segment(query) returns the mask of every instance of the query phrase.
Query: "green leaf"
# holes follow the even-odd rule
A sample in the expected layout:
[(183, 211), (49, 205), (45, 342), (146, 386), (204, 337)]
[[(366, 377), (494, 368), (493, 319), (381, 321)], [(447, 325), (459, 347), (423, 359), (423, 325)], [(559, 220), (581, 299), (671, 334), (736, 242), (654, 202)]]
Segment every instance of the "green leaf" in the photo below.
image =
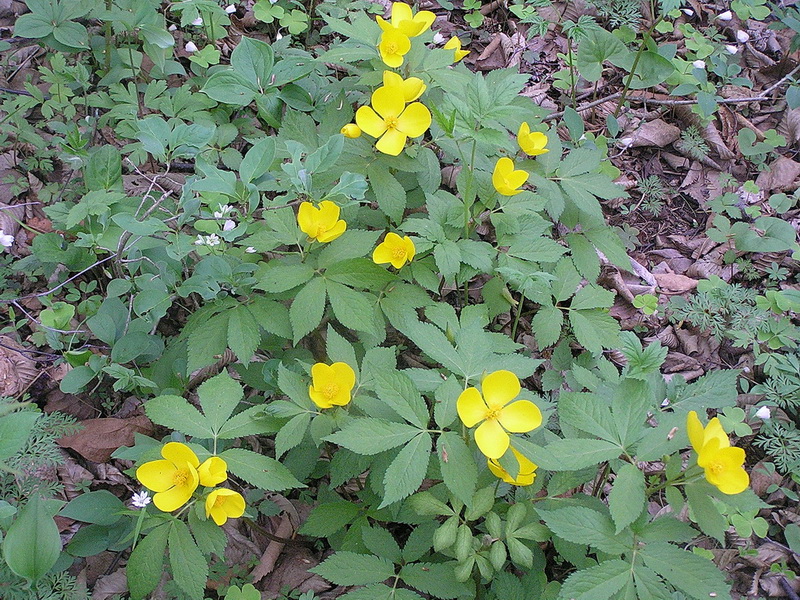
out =
[(606, 553), (619, 555), (631, 550), (633, 543), (631, 535), (623, 536), (617, 535), (612, 520), (607, 516), (595, 510), (580, 506), (568, 506), (552, 510), (538, 509), (540, 515), (550, 530), (556, 535), (570, 542), (578, 544), (587, 544)]
[(646, 506), (645, 487), (644, 475), (641, 470), (631, 463), (625, 463), (617, 472), (612, 489), (608, 498), (609, 510), (616, 527), (617, 535), (626, 527), (638, 518)]
[(631, 565), (621, 560), (614, 559), (603, 562), (596, 566), (575, 572), (565, 581), (558, 596), (559, 600), (606, 600), (610, 598), (626, 585), (632, 575)]
[(164, 523), (151, 530), (143, 539), (139, 541), (129, 557), (126, 570), (128, 584), (132, 600), (141, 600), (155, 589), (162, 577), (168, 539), (171, 528), (170, 523)]
[(563, 312), (558, 307), (552, 306), (542, 306), (536, 313), (531, 322), (531, 328), (537, 344), (541, 350), (556, 343), (560, 339), (563, 322)]
[(275, 153), (275, 139), (272, 137), (265, 137), (255, 143), (245, 155), (239, 167), (239, 172), (241, 180), (245, 183), (251, 183), (259, 178), (267, 172), (274, 159)]
[(272, 458), (247, 450), (239, 448), (231, 448), (218, 455), (225, 460), (231, 473), (253, 485), (265, 491), (279, 491), (291, 488), (304, 487), (283, 464)]
[(156, 233), (169, 230), (169, 228), (162, 220), (151, 217), (143, 220), (138, 220), (135, 215), (128, 213), (119, 213), (112, 216), (111, 219), (114, 223), (123, 229), (137, 236), (150, 236)]
[(326, 281), (321, 278), (315, 278), (310, 281), (297, 293), (289, 311), (289, 315), (293, 333), (293, 341), (296, 345), (303, 337), (315, 329), (321, 322), (325, 306), (326, 294)]
[(293, 417), (280, 428), (275, 437), (275, 451), (276, 457), (280, 458), (288, 451), (301, 443), (305, 435), (312, 417), (311, 413), (304, 412)]
[(320, 538), (331, 536), (342, 529), (356, 518), (360, 511), (358, 505), (347, 501), (335, 501), (318, 505), (312, 510), (307, 519), (300, 528), (299, 533)]
[(230, 377), (227, 372), (223, 372), (209, 379), (199, 386), (197, 391), (202, 409), (209, 425), (214, 432), (218, 432), (225, 424), (231, 416), (243, 397), (243, 390), (241, 385)]
[(384, 478), (385, 495), (378, 508), (382, 508), (400, 500), (416, 492), (422, 483), (427, 471), (431, 453), (432, 438), (428, 432), (422, 432), (404, 446), (387, 469)]
[(34, 13), (29, 13), (18, 17), (14, 23), (14, 35), (20, 37), (38, 39), (46, 37), (52, 33), (54, 29), (54, 25), (52, 21), (40, 14)]
[(434, 325), (418, 321), (411, 321), (401, 324), (392, 323), (410, 338), (426, 354), (452, 372), (466, 376), (461, 357), (442, 331)]
[(199, 369), (215, 362), (217, 356), (223, 354), (227, 346), (228, 313), (224, 312), (205, 321), (190, 333), (188, 337), (187, 348), (188, 357), (186, 371), (186, 375), (190, 375)]
[(381, 335), (372, 317), (374, 313), (373, 304), (370, 300), (370, 296), (336, 282), (328, 281), (326, 287), (332, 310), (338, 321), (348, 329), (369, 333), (376, 336)]
[(458, 563), (452, 562), (442, 563), (414, 563), (404, 565), (400, 572), (400, 578), (408, 585), (424, 593), (438, 598), (447, 599), (464, 598), (471, 597), (474, 591), (470, 585), (456, 580), (455, 575), (455, 567)]
[(57, 525), (49, 512), (43, 499), (37, 495), (33, 495), (19, 513), (17, 517), (8, 529), (2, 544), (3, 556), (9, 568), (17, 575), (31, 582), (37, 581), (54, 566), (61, 552), (61, 542)]
[(261, 340), (261, 337), (259, 325), (247, 306), (241, 305), (229, 311), (229, 318), (227, 336), (227, 345), (236, 355), (240, 362), (247, 366), (255, 353)]
[(387, 530), (379, 526), (371, 527), (364, 526), (361, 530), (362, 539), (367, 549), (374, 554), (395, 563), (400, 563), (402, 560), (402, 553), (399, 545), (392, 534)]
[(454, 432), (445, 432), (438, 437), (437, 444), (437, 454), (442, 475), (445, 485), (452, 493), (456, 497), (468, 506), (472, 504), (472, 497), (476, 491), (478, 471), (473, 454), (459, 435)]
[(620, 446), (604, 440), (580, 439), (563, 439), (554, 441), (543, 448), (537, 446), (526, 440), (519, 438), (515, 438), (515, 448), (543, 469), (555, 471), (574, 471), (597, 465), (601, 462), (617, 458), (622, 450)]
[(26, 443), (35, 424), (41, 414), (33, 411), (23, 411), (4, 415), (0, 417), (0, 461), (9, 458), (21, 450)]
[(336, 444), (358, 454), (365, 455), (373, 455), (405, 444), (422, 432), (419, 428), (402, 423), (372, 418), (356, 418), (348, 423), (340, 430), (323, 439)]
[(149, 419), (155, 423), (190, 436), (200, 438), (212, 438), (214, 434), (214, 429), (209, 421), (201, 412), (182, 397), (171, 395), (162, 395), (145, 402), (145, 411)]
[(618, 443), (617, 437), (611, 412), (603, 399), (592, 393), (570, 392), (563, 392), (559, 397), (558, 413), (560, 422), (570, 425), (587, 433), (613, 443)]
[(170, 565), (174, 579), (183, 592), (194, 600), (200, 600), (204, 599), (204, 593), (208, 576), (208, 563), (192, 537), (187, 525), (177, 519), (172, 522), (168, 537)]
[(348, 229), (343, 235), (326, 245), (319, 254), (317, 262), (318, 267), (323, 268), (331, 267), (342, 261), (364, 257), (374, 246), (381, 232), (379, 231), (354, 230)]
[(401, 417), (419, 428), (425, 428), (429, 418), (427, 405), (414, 384), (407, 375), (394, 369), (384, 369), (376, 368), (370, 371), (375, 379), (369, 384), (380, 400), (384, 402)]
[(613, 305), (615, 294), (598, 286), (592, 285), (586, 285), (576, 293), (571, 303), (570, 308), (576, 310), (604, 308), (608, 308)]
[(230, 439), (239, 438), (251, 435), (259, 435), (277, 433), (281, 430), (282, 420), (266, 414), (263, 405), (254, 405), (238, 413), (225, 422), (218, 432), (217, 437), (221, 439)]
[(321, 564), (308, 570), (315, 573), (337, 585), (349, 586), (354, 585), (364, 585), (372, 583), (378, 583), (394, 576), (394, 567), (391, 562), (386, 559), (375, 556), (350, 552), (336, 552)]
[(716, 507), (710, 494), (711, 490), (711, 486), (706, 482), (689, 483), (684, 488), (693, 519), (704, 533), (713, 537), (724, 544), (725, 542), (725, 532), (728, 527), (728, 523), (726, 519)]
[(101, 525), (112, 525), (118, 521), (126, 507), (121, 500), (107, 490), (98, 490), (85, 492), (76, 497), (64, 506), (60, 512), (60, 516), (69, 518), (79, 521)]
[(90, 154), (84, 175), (84, 179), (87, 187), (90, 191), (123, 191), (122, 182), (121, 155), (118, 150), (109, 145), (105, 145)]
[(271, 85), (270, 78), (274, 64), (274, 54), (270, 45), (262, 41), (246, 37), (242, 37), (231, 55), (231, 65), (235, 72), (256, 88), (255, 89), (263, 94)]
[(252, 103), (259, 91), (256, 87), (241, 75), (231, 70), (225, 70), (223, 71), (218, 71), (209, 76), (201, 91), (217, 102), (243, 107)]
[(589, 351), (596, 354), (601, 353), (604, 348), (615, 348), (619, 345), (618, 336), (620, 330), (619, 323), (604, 309), (591, 309), (589, 310), (569, 310), (569, 319), (578, 342)]
[(726, 584), (724, 575), (711, 561), (700, 556), (683, 550), (669, 543), (655, 542), (645, 546), (640, 553), (646, 565), (665, 579), (673, 586), (688, 595), (699, 600), (706, 600), (710, 598), (723, 598), (730, 597), (730, 587)]
[(73, 49), (88, 49), (88, 31), (82, 24), (71, 21), (63, 21), (53, 28), (53, 35), (57, 41)]
[(659, 576), (655, 572), (640, 564), (634, 565), (633, 574), (638, 598), (654, 600), (673, 600), (674, 596), (670, 592)]
[(376, 197), (379, 209), (390, 217), (395, 224), (399, 224), (402, 220), (406, 205), (406, 192), (391, 173), (389, 169), (380, 160), (371, 164), (367, 169), (367, 174), (371, 188)]
[(606, 60), (615, 62), (628, 56), (630, 52), (616, 36), (602, 28), (592, 28), (581, 41), (578, 48), (576, 65), (581, 75), (590, 82), (596, 81), (602, 76), (603, 64)]

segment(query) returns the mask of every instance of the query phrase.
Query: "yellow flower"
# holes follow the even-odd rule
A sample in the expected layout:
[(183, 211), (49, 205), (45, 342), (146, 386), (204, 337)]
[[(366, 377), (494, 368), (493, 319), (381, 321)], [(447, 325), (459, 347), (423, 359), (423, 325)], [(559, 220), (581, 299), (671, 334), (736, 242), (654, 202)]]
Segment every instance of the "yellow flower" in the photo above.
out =
[(482, 381), (482, 394), (475, 387), (469, 387), (462, 392), (457, 400), (457, 412), (465, 426), (471, 427), (481, 422), (475, 432), (475, 440), (482, 453), (489, 459), (498, 459), (505, 453), (510, 444), (510, 438), (507, 432), (518, 433), (528, 432), (540, 426), (542, 422), (541, 412), (535, 404), (527, 400), (511, 401), (519, 395), (521, 388), (519, 380), (515, 374), (505, 370), (500, 370), (487, 375)]
[(453, 37), (442, 47), (445, 49), (450, 49), (454, 50), (454, 62), (457, 63), (469, 54), (471, 52), (468, 50), (462, 50), (462, 45), (459, 37)]
[(324, 409), (348, 404), (351, 400), (351, 392), (355, 384), (355, 372), (347, 363), (337, 362), (329, 366), (323, 363), (317, 363), (313, 365), (311, 370), (312, 378), (312, 384), (309, 388), (309, 395), (311, 399), (319, 408)]
[(387, 66), (394, 68), (400, 67), (403, 63), (405, 54), (409, 52), (411, 45), (410, 39), (398, 29), (394, 28), (390, 28), (382, 33), (378, 47), (382, 59)]
[(386, 236), (383, 242), (377, 246), (373, 252), (373, 261), (377, 264), (384, 264), (389, 263), (394, 267), (399, 269), (407, 263), (412, 261), (416, 251), (413, 241), (408, 236), (400, 237), (397, 233), (390, 232)]
[(385, 70), (383, 74), (383, 85), (386, 87), (398, 87), (402, 89), (405, 103), (412, 102), (420, 97), (427, 87), (420, 78), (415, 77), (411, 77), (407, 79), (403, 79), (400, 75), (392, 71)]
[(165, 512), (171, 512), (182, 506), (189, 500), (199, 484), (200, 480), (198, 472), (199, 460), (194, 452), (186, 445), (178, 442), (171, 442), (164, 445), (160, 452), (164, 459), (144, 463), (136, 470), (136, 478), (147, 488), (155, 492), (153, 499), (155, 506)]
[(698, 455), (697, 464), (704, 469), (706, 479), (723, 493), (730, 495), (737, 494), (745, 490), (749, 484), (749, 476), (743, 467), (745, 459), (745, 453), (743, 449), (731, 446), (718, 418), (714, 417), (704, 429), (695, 411), (690, 411), (687, 416), (687, 431), (691, 445)]
[(487, 459), (488, 469), (496, 476), (507, 483), (519, 486), (524, 486), (531, 485), (536, 477), (535, 472), (537, 465), (535, 464), (512, 447), (511, 449), (513, 454), (516, 458), (519, 466), (518, 473), (516, 478), (512, 477), (495, 459)]
[(360, 128), (354, 123), (349, 123), (341, 128), (340, 133), (346, 137), (346, 138), (355, 139), (361, 136), (362, 132)]
[(303, 202), (299, 208), (297, 218), (299, 228), (311, 238), (323, 243), (332, 241), (344, 233), (346, 229), (346, 221), (339, 220), (340, 208), (332, 201), (325, 200), (320, 203), (319, 208), (314, 207), (311, 202)]
[(411, 7), (407, 4), (400, 2), (396, 2), (392, 4), (391, 15), (391, 23), (386, 22), (382, 17), (377, 16), (376, 19), (380, 27), (385, 31), (394, 28), (398, 30), (408, 37), (415, 37), (429, 29), (435, 19), (435, 14), (429, 11), (420, 11), (413, 16)]
[(430, 126), (432, 120), (430, 111), (421, 102), (414, 102), (406, 106), (404, 99), (405, 95), (402, 88), (393, 86), (385, 86), (378, 89), (372, 94), (371, 101), (372, 106), (361, 106), (356, 113), (356, 121), (358, 125), (364, 132), (373, 137), (380, 138), (376, 144), (376, 148), (383, 153), (396, 156), (402, 151), (408, 137), (417, 137), (423, 135)]
[(509, 157), (502, 157), (497, 162), (492, 177), (492, 181), (495, 188), (501, 195), (512, 196), (521, 192), (520, 187), (527, 181), (529, 174), (522, 170), (514, 170), (514, 163)]
[(536, 156), (550, 151), (545, 147), (548, 141), (547, 137), (544, 133), (538, 132), (531, 132), (528, 123), (524, 121), (521, 125), (517, 134), (517, 140), (520, 147), (524, 152), (530, 156)]
[(207, 487), (212, 487), (221, 483), (227, 479), (227, 465), (225, 461), (218, 457), (214, 456), (209, 458), (199, 466), (198, 471), (200, 485)]
[(243, 497), (238, 492), (225, 488), (219, 488), (212, 491), (206, 499), (205, 506), (206, 518), (211, 517), (218, 526), (224, 525), (228, 518), (237, 518), (243, 516), (245, 509), (245, 502)]

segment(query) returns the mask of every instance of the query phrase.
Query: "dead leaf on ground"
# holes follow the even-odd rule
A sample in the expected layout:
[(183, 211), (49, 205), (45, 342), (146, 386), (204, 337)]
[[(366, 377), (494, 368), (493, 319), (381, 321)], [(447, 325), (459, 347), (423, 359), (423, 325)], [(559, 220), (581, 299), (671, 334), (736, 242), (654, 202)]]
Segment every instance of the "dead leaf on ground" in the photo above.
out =
[(19, 344), (12, 338), (8, 336), (0, 336), (0, 396), (6, 396), (13, 397), (23, 392), (36, 377), (38, 372), (35, 362), (29, 358), (25, 347)]
[(62, 438), (57, 442), (63, 447), (72, 449), (88, 460), (99, 463), (109, 460), (113, 452), (120, 447), (134, 445), (134, 433), (141, 433), (149, 436), (153, 431), (152, 423), (144, 415), (128, 419), (104, 418), (86, 420), (81, 422), (83, 429), (76, 434)]
[(300, 547), (287, 547), (284, 552), (283, 559), (271, 575), (264, 590), (269, 598), (278, 598), (281, 588), (286, 587), (302, 593), (309, 591), (319, 593), (331, 589), (332, 585), (318, 575), (308, 572), (320, 563), (308, 549)]
[(105, 600), (127, 594), (128, 590), (127, 577), (124, 569), (121, 568), (113, 573), (99, 578), (94, 585), (91, 600)]
[(756, 184), (762, 193), (785, 192), (793, 192), (797, 187), (794, 182), (800, 177), (800, 163), (786, 157), (780, 157), (772, 163), (768, 171), (761, 172), (756, 179)]
[(659, 287), (659, 291), (666, 294), (677, 295), (683, 294), (696, 288), (698, 282), (693, 278), (674, 273), (654, 273), (653, 275), (657, 282)]
[(644, 123), (626, 136), (631, 138), (631, 147), (641, 147), (645, 146), (663, 148), (677, 141), (680, 137), (680, 129), (673, 125), (667, 123), (661, 119), (656, 119)]

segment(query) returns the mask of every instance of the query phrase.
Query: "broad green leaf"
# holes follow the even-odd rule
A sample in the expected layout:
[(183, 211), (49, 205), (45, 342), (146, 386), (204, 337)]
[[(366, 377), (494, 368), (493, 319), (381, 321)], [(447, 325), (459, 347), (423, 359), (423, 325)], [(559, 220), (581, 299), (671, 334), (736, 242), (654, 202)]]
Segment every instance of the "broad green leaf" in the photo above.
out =
[(35, 424), (41, 414), (36, 412), (26, 410), (0, 416), (0, 461), (9, 458), (21, 450), (26, 443)]
[(380, 333), (372, 316), (374, 312), (373, 307), (374, 297), (366, 293), (359, 292), (339, 283), (328, 281), (326, 287), (333, 314), (340, 323), (349, 329), (369, 333), (378, 337)]
[(618, 442), (611, 412), (604, 399), (593, 393), (569, 392), (564, 392), (559, 397), (558, 413), (560, 422), (570, 425), (580, 430), (613, 443)]
[(364, 585), (372, 583), (378, 583), (394, 576), (394, 567), (391, 562), (386, 559), (375, 556), (350, 552), (336, 552), (322, 563), (309, 570), (337, 585), (349, 586), (354, 585)]
[(201, 412), (182, 397), (171, 395), (162, 395), (145, 402), (145, 411), (148, 417), (155, 423), (190, 436), (200, 438), (212, 438), (214, 434), (214, 429), (209, 421)]
[(616, 36), (602, 28), (592, 28), (581, 41), (577, 53), (577, 67), (581, 75), (590, 82), (596, 81), (601, 77), (604, 61), (608, 60), (612, 62), (619, 61), (631, 53)]
[(61, 516), (88, 523), (103, 525), (111, 525), (119, 521), (121, 514), (126, 508), (122, 501), (113, 494), (107, 490), (97, 490), (95, 491), (85, 492), (77, 496), (63, 507), (59, 514)]
[(104, 145), (90, 154), (84, 175), (85, 182), (89, 191), (123, 191), (122, 182), (121, 155), (118, 150), (109, 145)]
[(559, 596), (559, 600), (606, 600), (610, 598), (626, 585), (632, 576), (632, 569), (629, 563), (616, 559), (612, 559), (603, 562), (599, 565), (578, 571), (569, 576), (562, 586)]
[(640, 516), (646, 505), (644, 473), (632, 463), (625, 463), (617, 472), (612, 489), (608, 497), (609, 511), (616, 527), (617, 535)]
[(405, 444), (422, 432), (419, 428), (401, 423), (372, 418), (355, 418), (338, 431), (323, 439), (336, 444), (358, 454), (367, 455), (373, 455), (396, 447)]
[(282, 264), (278, 261), (274, 261), (272, 266), (265, 270), (256, 285), (257, 289), (262, 289), (268, 292), (277, 293), (289, 290), (305, 283), (314, 277), (314, 269), (305, 264)]
[(19, 16), (14, 23), (14, 34), (20, 37), (36, 39), (44, 38), (53, 33), (54, 27), (53, 21), (49, 20), (39, 13), (30, 13)]
[(303, 535), (307, 535), (321, 538), (330, 536), (344, 528), (348, 524), (354, 520), (361, 510), (356, 504), (342, 500), (320, 504), (313, 509), (299, 531)]
[(201, 551), (205, 556), (210, 557), (212, 553), (220, 557), (224, 555), (228, 540), (225, 530), (220, 527), (211, 519), (201, 520), (197, 510), (189, 510), (188, 515), (187, 524)]
[(377, 525), (373, 527), (361, 527), (361, 533), (364, 544), (369, 551), (378, 556), (386, 559), (396, 564), (402, 562), (402, 553), (399, 545), (392, 534), (387, 530)]
[(371, 188), (376, 198), (380, 210), (390, 217), (395, 224), (399, 224), (402, 220), (403, 214), (406, 207), (406, 192), (386, 166), (379, 161), (371, 164), (367, 169), (367, 174)]
[(539, 348), (543, 349), (553, 345), (560, 339), (563, 322), (563, 312), (558, 307), (552, 306), (543, 306), (535, 314), (531, 322), (531, 330)]
[(293, 341), (296, 345), (303, 337), (315, 329), (321, 322), (325, 306), (326, 294), (326, 284), (324, 279), (317, 277), (308, 282), (296, 295), (289, 311), (290, 320), (293, 332)]
[(640, 564), (634, 565), (633, 574), (638, 598), (653, 600), (673, 600), (674, 597), (658, 575), (655, 572)]
[[(326, 268), (331, 267), (342, 261), (363, 257), (369, 253), (373, 248), (381, 232), (353, 229), (348, 229), (345, 233), (335, 240), (325, 246), (319, 254), (317, 263), (320, 268)], [(354, 264), (362, 264), (360, 261)]]
[(587, 507), (577, 506), (569, 506), (552, 510), (538, 509), (539, 513), (549, 529), (556, 535), (570, 542), (578, 544), (587, 544), (606, 553), (619, 555), (632, 550), (633, 541), (629, 532), (627, 536), (615, 534), (614, 524), (608, 516)]
[(282, 429), (283, 420), (272, 416), (266, 413), (263, 405), (254, 405), (236, 414), (225, 422), (218, 432), (217, 437), (221, 439), (230, 439), (239, 438), (251, 435), (259, 435), (277, 433)]
[(298, 481), (284, 465), (272, 458), (247, 450), (239, 448), (232, 448), (222, 452), (219, 456), (226, 461), (229, 471), (236, 476), (265, 491), (279, 491), (291, 488), (304, 487), (302, 483)]
[(432, 324), (416, 321), (411, 321), (401, 324), (392, 323), (410, 338), (426, 354), (452, 372), (466, 376), (463, 366), (463, 361), (456, 350), (441, 330)]
[(617, 458), (622, 450), (620, 446), (604, 440), (580, 439), (561, 439), (549, 444), (544, 448), (537, 446), (526, 440), (516, 437), (514, 443), (516, 449), (531, 460), (541, 468), (554, 471), (573, 471), (596, 465), (601, 462)]
[(204, 593), (208, 576), (208, 563), (192, 537), (187, 525), (182, 521), (175, 519), (172, 523), (168, 537), (170, 567), (175, 581), (181, 589), (193, 600), (200, 600), (204, 599)]
[(600, 354), (604, 348), (614, 348), (618, 346), (619, 323), (605, 309), (591, 309), (587, 310), (569, 310), (569, 320), (576, 338), (581, 345), (594, 354)]
[(228, 314), (224, 312), (210, 318), (201, 324), (189, 334), (187, 344), (188, 359), (186, 369), (186, 376), (190, 375), (198, 369), (214, 363), (217, 356), (222, 355), (227, 347)]
[(275, 455), (279, 458), (302, 442), (311, 421), (312, 413), (304, 412), (293, 417), (287, 422), (281, 426), (275, 437)]
[(728, 528), (728, 522), (716, 507), (710, 494), (711, 490), (711, 485), (703, 481), (687, 484), (684, 488), (693, 519), (704, 533), (713, 537), (724, 544), (725, 540), (725, 532)]
[(445, 563), (418, 563), (406, 564), (401, 568), (400, 577), (406, 584), (426, 594), (432, 595), (437, 598), (450, 599), (471, 597), (474, 592), (471, 585), (455, 580), (455, 562), (447, 562)]
[(386, 470), (383, 481), (385, 489), (385, 494), (379, 508), (382, 508), (400, 500), (416, 492), (422, 483), (428, 468), (431, 452), (432, 439), (429, 433), (422, 432), (404, 446)]
[(374, 380), (370, 386), (381, 401), (385, 403), (401, 417), (419, 428), (424, 428), (429, 420), (428, 408), (424, 400), (409, 377), (405, 374), (394, 369), (374, 369)]
[(255, 353), (261, 340), (260, 328), (258, 323), (248, 307), (243, 304), (229, 311), (229, 317), (227, 337), (227, 345), (236, 355), (240, 362), (247, 366)]
[(128, 584), (132, 600), (142, 600), (156, 588), (163, 574), (163, 568), (166, 552), (168, 537), (172, 524), (164, 523), (151, 530), (144, 538), (139, 541), (130, 556), (126, 568)]
[(243, 397), (243, 390), (241, 385), (230, 377), (227, 372), (223, 372), (209, 379), (199, 386), (197, 391), (203, 411), (209, 425), (214, 432), (218, 432), (230, 417)]
[(646, 545), (640, 552), (646, 566), (668, 581), (671, 585), (698, 600), (706, 600), (710, 598), (730, 598), (730, 586), (726, 584), (724, 574), (709, 560), (693, 553), (681, 549), (669, 543), (655, 542)]
[(246, 37), (242, 37), (231, 55), (231, 66), (233, 70), (257, 90), (263, 94), (267, 88), (271, 87), (270, 77), (274, 64), (274, 54), (270, 45), (262, 41)]
[(245, 155), (239, 167), (239, 172), (241, 180), (245, 183), (250, 183), (258, 179), (267, 172), (274, 159), (275, 153), (275, 138), (268, 136), (256, 142)]
[(218, 71), (209, 76), (201, 91), (217, 102), (243, 107), (252, 103), (259, 91), (255, 85), (251, 83), (240, 74), (232, 70), (226, 70), (222, 71)]
[(2, 543), (3, 556), (8, 566), (15, 574), (32, 582), (37, 581), (49, 571), (57, 561), (61, 551), (61, 541), (57, 525), (47, 509), (44, 501), (39, 495), (32, 495), (9, 528)]
[(454, 432), (445, 432), (438, 437), (437, 444), (437, 454), (442, 475), (445, 485), (453, 495), (465, 504), (470, 505), (477, 486), (478, 471), (473, 454), (459, 435)]

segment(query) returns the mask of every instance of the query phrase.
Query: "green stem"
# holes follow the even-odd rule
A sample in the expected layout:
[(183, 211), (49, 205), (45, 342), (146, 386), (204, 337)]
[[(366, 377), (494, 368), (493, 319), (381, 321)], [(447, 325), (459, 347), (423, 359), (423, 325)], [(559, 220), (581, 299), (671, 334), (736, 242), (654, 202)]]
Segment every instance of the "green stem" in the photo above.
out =
[(522, 311), (523, 307), (524, 299), (524, 295), (520, 292), (520, 299), (518, 303), (517, 310), (515, 315), (515, 319), (512, 328), (511, 337), (512, 341), (516, 341), (516, 334)]
[(663, 19), (663, 15), (656, 20), (644, 35), (634, 60), (631, 70), (626, 79), (623, 90), (619, 99), (614, 114), (614, 118), (618, 117), (619, 113), (628, 93), (639, 62), (644, 52), (646, 45), (646, 41), (651, 35), (657, 26)]

